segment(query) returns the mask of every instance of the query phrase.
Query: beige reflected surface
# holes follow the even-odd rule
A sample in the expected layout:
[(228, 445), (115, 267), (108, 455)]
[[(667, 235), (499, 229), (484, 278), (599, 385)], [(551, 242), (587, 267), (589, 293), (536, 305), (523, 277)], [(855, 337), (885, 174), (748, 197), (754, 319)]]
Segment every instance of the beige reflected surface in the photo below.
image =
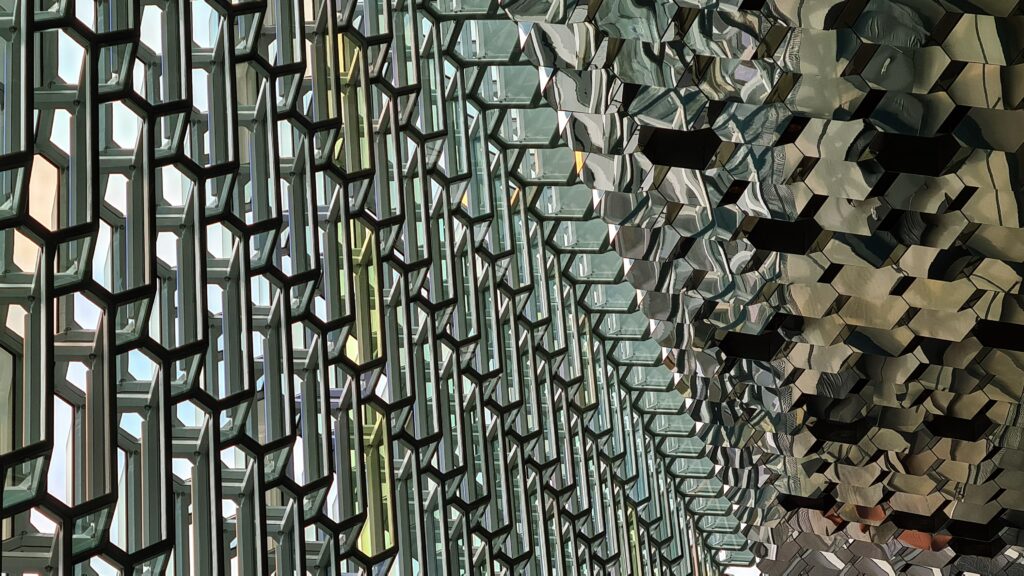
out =
[(23, 272), (34, 272), (38, 263), (40, 251), (40, 247), (18, 231), (13, 231), (14, 243), (14, 247), (13, 260), (16, 266)]
[(59, 190), (59, 181), (60, 173), (57, 167), (40, 155), (36, 155), (33, 162), (30, 180), (29, 195), (29, 215), (52, 231), (57, 229), (57, 206), (56, 201)]

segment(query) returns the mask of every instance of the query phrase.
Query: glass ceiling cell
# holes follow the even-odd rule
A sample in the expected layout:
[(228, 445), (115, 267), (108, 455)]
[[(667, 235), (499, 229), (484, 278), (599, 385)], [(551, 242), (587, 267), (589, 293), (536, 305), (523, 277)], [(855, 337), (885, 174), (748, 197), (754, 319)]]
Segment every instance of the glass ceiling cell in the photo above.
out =
[(601, 220), (591, 220), (589, 221), (565, 221), (558, 223), (553, 235), (553, 240), (557, 248), (570, 252), (604, 252), (608, 244), (608, 225)]
[[(637, 404), (640, 409), (646, 413), (656, 413), (675, 414), (679, 413), (683, 405), (683, 398), (676, 390), (672, 389), (664, 392), (652, 392), (650, 391), (637, 394)], [(682, 416), (681, 419), (690, 420), (688, 416)]]
[(435, 0), (429, 4), (442, 15), (469, 16), (485, 15), (494, 11), (495, 7), (492, 0)]
[(637, 366), (630, 369), (625, 375), (623, 379), (622, 384), (631, 390), (649, 389), (652, 390), (665, 390), (672, 386), (673, 378), (672, 373), (664, 369), (660, 366)]
[(633, 365), (648, 366), (660, 363), (661, 357), (662, 349), (657, 343), (647, 340), (641, 341), (622, 341), (615, 346), (612, 351), (613, 358), (619, 363), (625, 365)]
[[(658, 449), (669, 456), (687, 458), (697, 458), (704, 455), (705, 447), (704, 443), (699, 439), (680, 436), (670, 436), (662, 439), (659, 443)], [(708, 511), (708, 513), (721, 513), (718, 508), (713, 511)]]
[(675, 436), (688, 438), (694, 433), (694, 424), (693, 420), (687, 417), (682, 417), (662, 415), (658, 415), (651, 419), (648, 425), (653, 432), (659, 436), (671, 437)]
[(578, 184), (571, 186), (547, 186), (543, 187), (535, 204), (535, 208), (544, 219), (570, 219), (581, 218), (593, 212), (593, 193), (589, 187)]
[[(719, 493), (722, 489), (721, 481), (716, 478), (688, 478), (683, 484), (686, 493), (696, 496), (713, 496)], [(698, 468), (695, 464), (688, 467), (696, 471)], [(690, 460), (691, 463), (696, 461)]]
[(517, 155), (520, 161), (515, 171), (515, 176), (530, 184), (559, 184), (569, 181), (575, 171), (574, 165), (575, 155), (573, 151), (566, 148), (550, 148), (546, 149), (530, 148)]
[[(616, 284), (598, 284), (590, 285), (585, 292), (585, 306), (593, 311), (622, 312), (630, 310), (635, 306), (636, 290), (632, 285), (626, 282)], [(588, 254), (580, 257), (590, 257)]]
[(499, 20), (469, 20), (463, 24), (455, 48), (455, 52), (468, 62), (485, 63), (507, 63), (511, 57), (515, 55), (519, 40), (517, 27), (514, 22)]
[(510, 147), (531, 147), (548, 145), (557, 134), (557, 115), (554, 110), (543, 108), (536, 109), (522, 108), (509, 108), (493, 111), (496, 118), (499, 113), (503, 114), (498, 133), (499, 140)]
[(639, 312), (634, 312), (630, 314), (604, 314), (595, 329), (601, 336), (610, 339), (645, 339), (649, 336), (650, 321), (645, 315)]
[(481, 74), (478, 94), (481, 99), (488, 104), (501, 106), (531, 104), (538, 95), (539, 85), (536, 70), (530, 66), (488, 66)]

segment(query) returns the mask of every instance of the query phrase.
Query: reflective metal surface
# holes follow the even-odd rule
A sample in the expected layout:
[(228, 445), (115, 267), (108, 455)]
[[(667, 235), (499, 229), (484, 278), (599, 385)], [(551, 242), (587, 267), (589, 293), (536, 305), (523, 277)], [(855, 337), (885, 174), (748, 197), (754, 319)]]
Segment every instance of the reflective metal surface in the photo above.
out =
[(611, 229), (611, 240), (667, 358), (698, 438), (706, 442), (719, 513), (737, 520), (764, 572), (772, 574), (1023, 573), (1020, 402), (1024, 388), (1024, 351), (1020, 294), (1024, 239), (1017, 205), (1024, 184), (1019, 168), (1024, 132), (1024, 18), (1015, 2), (947, 2), (927, 0), (678, 2), (602, 2), (539, 13), (530, 2), (510, 3), (509, 10), (527, 32), (530, 60), (552, 77), (543, 95), (561, 114), (566, 142), (576, 151), (580, 180), (594, 189), (595, 207)]

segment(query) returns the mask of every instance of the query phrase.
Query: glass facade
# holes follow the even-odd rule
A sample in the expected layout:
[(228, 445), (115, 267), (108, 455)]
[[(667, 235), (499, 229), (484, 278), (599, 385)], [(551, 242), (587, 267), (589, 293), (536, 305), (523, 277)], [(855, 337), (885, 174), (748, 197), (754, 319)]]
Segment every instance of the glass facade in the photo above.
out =
[(3, 473), (2, 574), (125, 574), (683, 574), (752, 561), (708, 459), (648, 325), (589, 188), (579, 181), (579, 156), (561, 142), (565, 121), (541, 96), (551, 79), (524, 55), (524, 30), (493, 2), (355, 0), (257, 1), (174, 0), (0, 1), (0, 191), (0, 307), (0, 469)]
[(768, 574), (1023, 574), (1020, 409), (1024, 378), (1020, 199), (1024, 147), (1024, 12), (1012, 2), (936, 0), (0, 0), (0, 575), (495, 575), (712, 575), (755, 564)]

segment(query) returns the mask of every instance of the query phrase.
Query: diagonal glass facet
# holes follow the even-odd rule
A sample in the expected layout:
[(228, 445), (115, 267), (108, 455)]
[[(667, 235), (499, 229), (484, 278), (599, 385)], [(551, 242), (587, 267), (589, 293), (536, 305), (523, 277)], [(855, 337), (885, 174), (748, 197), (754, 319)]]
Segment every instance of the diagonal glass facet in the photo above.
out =
[(1024, 574), (1024, 335), (1022, 194), (1024, 185), (1024, 7), (1006, 0), (0, 0), (0, 576), (351, 576), (522, 576)]

